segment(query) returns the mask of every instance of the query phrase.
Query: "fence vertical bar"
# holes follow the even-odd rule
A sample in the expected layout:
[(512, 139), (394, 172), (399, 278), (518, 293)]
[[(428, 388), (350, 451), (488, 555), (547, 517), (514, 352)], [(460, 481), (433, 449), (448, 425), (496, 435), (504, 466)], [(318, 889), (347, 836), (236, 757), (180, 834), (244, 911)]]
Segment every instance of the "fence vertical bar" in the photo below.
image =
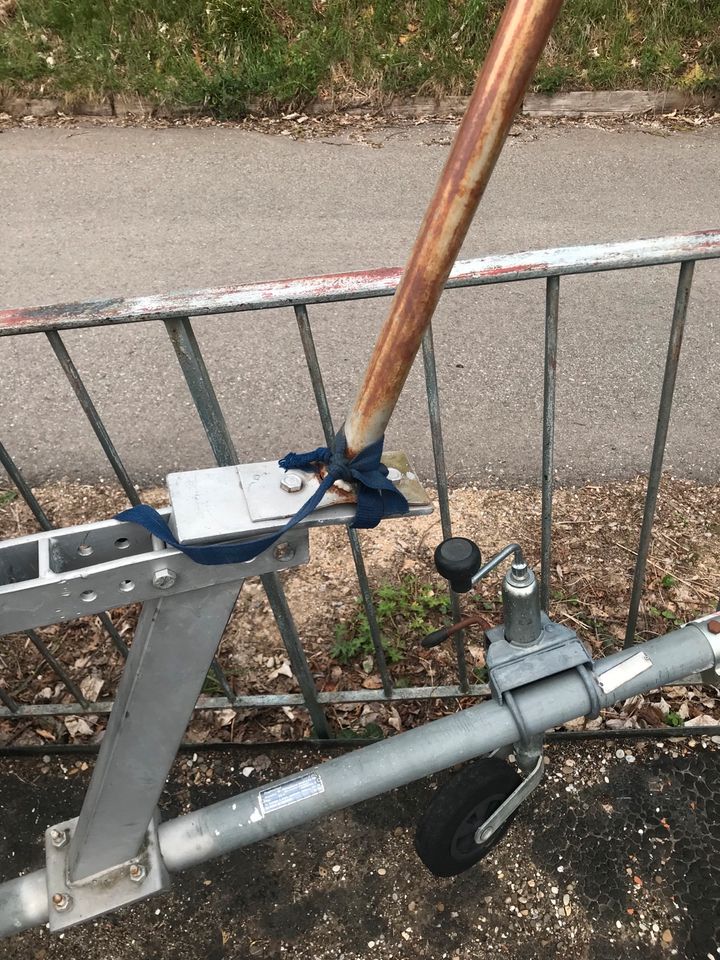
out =
[(222, 668), (215, 658), (211, 664), (210, 671), (227, 698), (233, 704), (236, 700), (236, 694), (232, 689)]
[[(20, 493), (23, 499), (35, 517), (41, 530), (50, 531), (55, 528), (33, 493), (30, 487), (4, 445), (0, 441), (0, 462), (8, 474), (11, 480)], [(123, 657), (127, 657), (128, 649), (111, 620), (110, 616), (106, 612), (98, 615), (103, 626), (117, 650)]]
[[(199, 417), (204, 428), (215, 459), (219, 466), (231, 466), (238, 462), (237, 453), (190, 320), (186, 318), (166, 321), (165, 325)], [(291, 661), (292, 667), (302, 691), (318, 738), (329, 738), (330, 733), (326, 717), (318, 701), (316, 687), (289, 608), (282, 584), (277, 574), (271, 573), (260, 577)], [(214, 659), (212, 669), (224, 687), (235, 699), (218, 662)], [(274, 612), (280, 610), (280, 619)]]
[(19, 705), (11, 695), (0, 685), (0, 701), (9, 709), (11, 713), (16, 714), (19, 709)]
[(293, 672), (298, 682), (311, 718), (312, 725), (316, 736), (322, 739), (330, 739), (331, 732), (324, 712), (317, 699), (317, 692), (314, 680), (304, 653), (301, 642), (277, 573), (265, 574), (262, 580), (273, 614), (286, 647)]
[(42, 530), (49, 531), (53, 529), (53, 525), (42, 508), (25, 479), (4, 445), (0, 441), (0, 462), (34, 516)]
[[(385, 696), (391, 698), (393, 689), (382, 642), (382, 638), (368, 578), (358, 532), (348, 526), (347, 531), (359, 586), (373, 646), (377, 666)], [(335, 436), (330, 410), (306, 304), (296, 305), (294, 309), (306, 362), (310, 375), (319, 416), (327, 445), (332, 446)]]
[[(452, 537), (452, 527), (449, 500), (449, 494), (442, 428), (439, 394), (432, 327), (430, 322), (422, 338), (423, 361), (434, 461), (443, 540)], [(459, 631), (453, 635), (453, 639), (458, 669), (459, 685), (462, 692), (467, 692), (469, 688), (467, 664), (464, 647), (464, 631)], [(450, 589), (451, 611), (454, 623), (463, 618), (458, 595)]]
[(681, 263), (677, 287), (671, 329), (668, 346), (650, 469), (632, 588), (624, 647), (629, 647), (634, 643), (640, 602), (645, 580), (646, 565), (652, 534), (658, 493), (680, 355), (694, 270), (694, 260)]
[(542, 456), (541, 554), (541, 586), (540, 593), (542, 610), (547, 613), (549, 608), (552, 553), (552, 521), (554, 478), (553, 474), (556, 384), (557, 349), (560, 276), (549, 276), (546, 283), (545, 331)]
[(237, 453), (189, 318), (165, 320), (166, 328), (215, 458), (220, 467), (238, 463)]
[(335, 438), (335, 433), (328, 401), (306, 304), (294, 306), (295, 315), (306, 362), (310, 374), (313, 391), (326, 443), (331, 447)]
[[(165, 326), (203, 427), (215, 459), (221, 467), (238, 463), (237, 453), (202, 354), (189, 317), (165, 320)], [(219, 662), (214, 657), (210, 670), (228, 699), (233, 703), (236, 697)]]
[(26, 634), (43, 658), (58, 676), (65, 685), (71, 694), (84, 709), (88, 708), (89, 704), (78, 686), (69, 675), (65, 669), (49, 648), (34, 630), (27, 630)]
[(77, 369), (74, 364), (58, 332), (51, 330), (46, 332), (46, 336), (103, 450), (131, 504), (136, 505), (140, 503), (140, 498), (125, 468)]

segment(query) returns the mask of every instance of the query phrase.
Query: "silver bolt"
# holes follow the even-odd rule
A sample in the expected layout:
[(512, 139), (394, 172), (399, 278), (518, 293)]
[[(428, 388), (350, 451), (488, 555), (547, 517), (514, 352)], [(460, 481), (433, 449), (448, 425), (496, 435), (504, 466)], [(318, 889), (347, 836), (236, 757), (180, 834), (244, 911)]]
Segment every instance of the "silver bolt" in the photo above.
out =
[(147, 872), (145, 867), (142, 864), (132, 863), (129, 869), (129, 875), (132, 882), (140, 883), (145, 879)]
[(158, 589), (169, 589), (176, 583), (177, 575), (173, 571), (168, 568), (162, 568), (162, 569), (155, 571), (152, 578), (152, 585)]
[(280, 485), (283, 490), (289, 493), (297, 493), (304, 487), (304, 479), (296, 473), (286, 472), (280, 481)]
[(289, 561), (293, 559), (295, 555), (295, 550), (293, 546), (285, 541), (278, 544), (273, 551), (274, 558), (279, 561)]
[(56, 892), (58, 893), (53, 894), (52, 899), (53, 906), (56, 911), (61, 912), (69, 910), (72, 906), (73, 902), (71, 897), (64, 893)]
[(63, 847), (66, 843), (68, 838), (67, 835), (67, 831), (54, 828), (50, 829), (50, 839), (53, 846), (57, 848)]
[(82, 543), (78, 546), (77, 551), (78, 555), (84, 557), (92, 555), (94, 551), (93, 552), (93, 547), (86, 543)]

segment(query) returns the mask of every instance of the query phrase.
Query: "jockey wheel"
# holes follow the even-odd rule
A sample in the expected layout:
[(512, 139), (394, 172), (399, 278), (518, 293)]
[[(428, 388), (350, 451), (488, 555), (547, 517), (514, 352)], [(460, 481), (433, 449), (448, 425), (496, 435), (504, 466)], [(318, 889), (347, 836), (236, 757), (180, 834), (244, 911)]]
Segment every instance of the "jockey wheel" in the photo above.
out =
[(501, 840), (513, 818), (513, 813), (486, 836), (477, 834), (482, 825), (520, 786), (523, 780), (513, 767), (499, 757), (488, 757), (472, 762), (436, 791), (435, 795), (417, 828), (415, 846), (420, 859), (434, 875), (446, 877), (460, 874), (481, 860)]

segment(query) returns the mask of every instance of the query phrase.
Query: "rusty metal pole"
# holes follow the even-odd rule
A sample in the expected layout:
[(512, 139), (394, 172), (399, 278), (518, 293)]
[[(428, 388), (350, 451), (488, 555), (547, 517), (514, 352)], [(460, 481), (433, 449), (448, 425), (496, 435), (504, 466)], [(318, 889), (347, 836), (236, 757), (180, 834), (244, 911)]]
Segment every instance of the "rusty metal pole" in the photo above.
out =
[(382, 437), (468, 229), (545, 44), (562, 5), (562, 0), (510, 0), (505, 10), (449, 156), (424, 219), (353, 406), (345, 424), (348, 452), (353, 455)]

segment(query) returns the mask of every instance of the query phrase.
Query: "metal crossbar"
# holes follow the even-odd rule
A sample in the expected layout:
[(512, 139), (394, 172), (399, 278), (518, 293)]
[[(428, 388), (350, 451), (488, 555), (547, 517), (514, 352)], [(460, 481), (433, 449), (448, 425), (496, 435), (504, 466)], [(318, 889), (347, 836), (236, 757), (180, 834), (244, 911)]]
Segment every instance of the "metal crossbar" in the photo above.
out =
[[(390, 269), (262, 283), (180, 295), (111, 300), (0, 312), (0, 337), (44, 332), (111, 466), (130, 502), (138, 503), (138, 492), (60, 335), (64, 330), (136, 322), (163, 321), (218, 466), (237, 464), (237, 452), (191, 324), (193, 317), (286, 307), (293, 309), (326, 443), (331, 443), (335, 434), (307, 306), (311, 305), (393, 295), (402, 271)], [(543, 421), (542, 440), (542, 521), (541, 552), (543, 609), (547, 609), (551, 586), (552, 552), (553, 458), (561, 276), (679, 263), (680, 270), (628, 618), (627, 644), (634, 642), (677, 372), (695, 262), (720, 257), (720, 230), (678, 236), (537, 251), (456, 262), (445, 287), (462, 288), (543, 278), (546, 282)], [(261, 578), (300, 689), (300, 694), (239, 695), (216, 660), (211, 668), (223, 696), (200, 697), (198, 709), (305, 706), (318, 736), (329, 736), (324, 707), (331, 704), (487, 695), (486, 684), (470, 684), (461, 633), (454, 637), (458, 680), (453, 685), (395, 688), (385, 657), (359, 535), (351, 529), (348, 534), (360, 592), (371, 635), (381, 689), (318, 692), (278, 575), (267, 571)], [(14, 718), (110, 712), (112, 701), (89, 703), (53, 653), (35, 633), (29, 638), (72, 696), (72, 703), (24, 704), (0, 685), (0, 716)], [(432, 328), (428, 328), (421, 343), (442, 533), (451, 536), (450, 504)], [(0, 443), (0, 462), (44, 531), (52, 531), (52, 525), (11, 454)], [(125, 656), (128, 650), (107, 613), (99, 612), (111, 642)], [(452, 595), (452, 613), (459, 620), (459, 603)]]

